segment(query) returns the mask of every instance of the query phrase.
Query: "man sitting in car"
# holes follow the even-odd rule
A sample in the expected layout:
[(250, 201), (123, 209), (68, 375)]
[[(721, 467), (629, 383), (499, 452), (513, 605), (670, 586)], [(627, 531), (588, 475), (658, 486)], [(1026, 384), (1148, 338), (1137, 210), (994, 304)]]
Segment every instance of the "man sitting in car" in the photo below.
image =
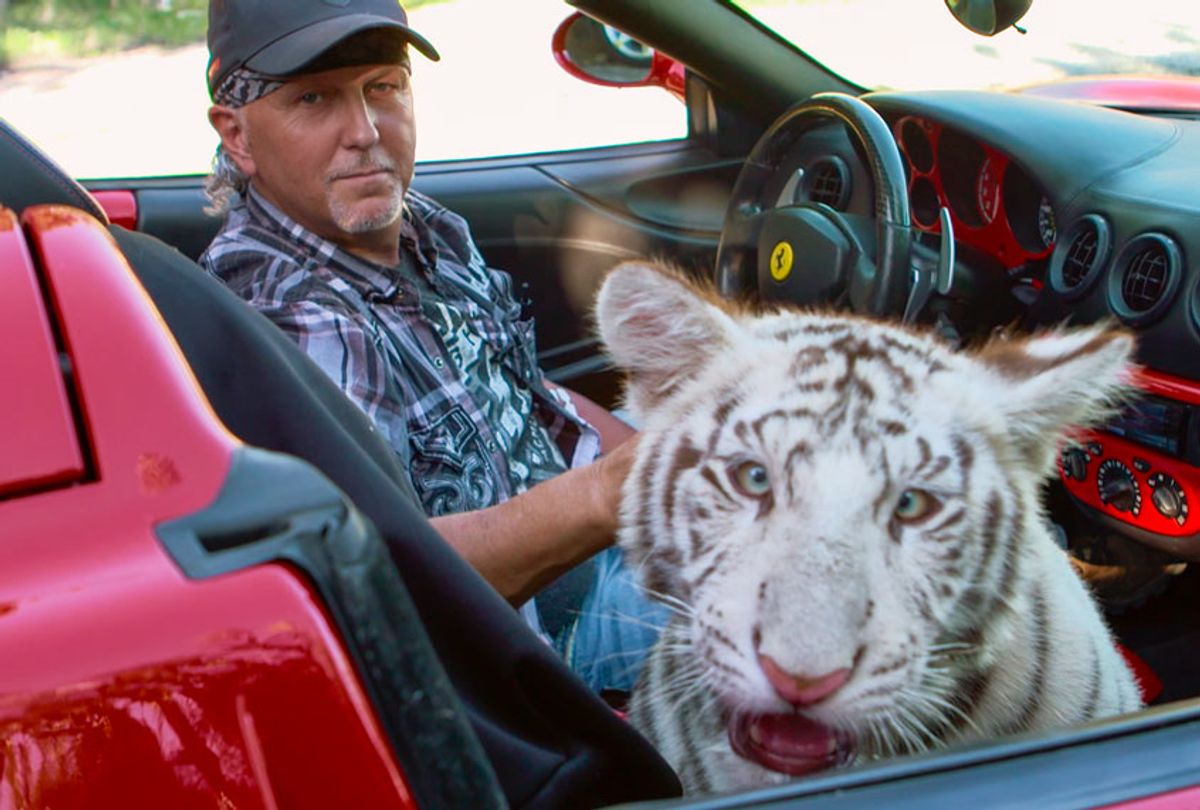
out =
[(221, 141), (208, 193), (226, 221), (200, 262), (291, 336), (368, 416), (404, 462), (425, 512), (444, 538), (563, 652), (569, 664), (595, 689), (629, 690), (641, 655), (653, 639), (645, 623), (662, 615), (631, 583), (612, 544), (621, 485), (633, 460), (633, 430), (587, 399), (547, 382), (536, 362), (532, 324), (522, 318), (508, 274), (486, 267), (464, 220), (410, 187), (414, 169), (415, 128), (407, 46), (436, 61), (434, 46), (410, 28), (397, 0), (357, 0), (336, 4), (312, 0), (227, 0), (210, 4), (208, 84), (214, 103), (208, 116)]

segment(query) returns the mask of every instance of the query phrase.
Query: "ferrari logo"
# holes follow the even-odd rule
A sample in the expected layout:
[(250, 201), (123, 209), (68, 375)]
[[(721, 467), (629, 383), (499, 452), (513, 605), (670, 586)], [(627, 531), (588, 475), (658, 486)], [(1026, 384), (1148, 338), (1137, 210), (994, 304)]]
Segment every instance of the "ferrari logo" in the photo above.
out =
[(791, 245), (785, 241), (780, 241), (772, 250), (769, 267), (771, 276), (776, 282), (782, 282), (790, 275), (793, 264), (793, 251)]

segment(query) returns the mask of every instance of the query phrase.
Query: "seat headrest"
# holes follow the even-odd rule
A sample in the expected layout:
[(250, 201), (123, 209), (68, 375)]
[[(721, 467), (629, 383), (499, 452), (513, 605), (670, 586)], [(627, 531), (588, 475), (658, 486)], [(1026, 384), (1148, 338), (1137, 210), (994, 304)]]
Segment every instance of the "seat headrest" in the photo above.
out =
[(56, 163), (4, 119), (0, 119), (0, 203), (18, 213), (29, 205), (49, 203), (67, 204), (81, 209), (107, 224), (109, 220), (103, 209), (91, 194)]

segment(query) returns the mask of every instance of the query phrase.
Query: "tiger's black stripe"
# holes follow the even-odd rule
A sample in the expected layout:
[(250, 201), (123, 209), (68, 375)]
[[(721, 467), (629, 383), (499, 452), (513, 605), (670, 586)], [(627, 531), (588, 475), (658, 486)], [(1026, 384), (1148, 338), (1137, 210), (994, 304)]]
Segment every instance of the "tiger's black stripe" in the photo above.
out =
[(690, 438), (684, 437), (677, 446), (665, 473), (663, 487), (663, 517), (666, 531), (669, 537), (674, 534), (676, 491), (679, 477), (683, 472), (695, 468), (703, 458), (701, 451), (692, 444)]
[(734, 503), (738, 503), (737, 499), (727, 491), (716, 474), (712, 471), (711, 467), (707, 467), (702, 468), (700, 474), (715, 489), (723, 496), (726, 501)]
[(649, 454), (644, 461), (638, 481), (638, 512), (635, 525), (636, 529), (635, 552), (640, 558), (648, 554), (655, 544), (655, 514), (653, 492), (653, 485), (658, 468), (657, 461), (667, 440), (666, 437), (661, 436), (651, 441)]
[[(931, 539), (937, 542), (948, 542), (946, 541), (957, 539), (957, 535), (942, 535), (946, 530), (960, 525), (966, 517), (967, 511), (965, 507), (962, 507), (949, 515), (939, 524), (926, 530), (926, 532)], [(961, 554), (961, 550), (955, 549), (958, 553), (955, 558)]]
[(774, 409), (756, 418), (751, 424), (751, 428), (760, 442), (763, 441), (763, 428), (768, 421), (787, 418), (787, 413), (781, 409)]
[(890, 356), (886, 350), (873, 345), (866, 340), (860, 340), (849, 336), (836, 341), (832, 347), (845, 353), (849, 365), (856, 366), (859, 360), (877, 363), (883, 367), (890, 375), (898, 380), (898, 385), (904, 393), (912, 393), (915, 389), (915, 385), (912, 375), (906, 370), (900, 367)]
[(1048, 609), (1044, 595), (1040, 587), (1035, 585), (1030, 597), (1032, 604), (1029, 619), (1026, 626), (1035, 636), (1033, 647), (1033, 664), (1031, 668), (1030, 688), (1020, 713), (1007, 725), (1002, 733), (1008, 734), (1021, 732), (1030, 727), (1038, 712), (1044, 705), (1043, 695), (1047, 670), (1051, 651), (1048, 632), (1046, 632)]
[(1025, 508), (1018, 494), (1009, 482), (1009, 492), (1012, 502), (1011, 515), (1008, 534), (1005, 539), (1005, 556), (1002, 571), (1002, 577), (997, 586), (998, 598), (1002, 603), (1007, 602), (1012, 598), (1018, 581), (1019, 539), (1024, 535), (1025, 521)]
[(741, 396), (735, 394), (722, 399), (714, 411), (712, 416), (715, 427), (714, 433), (719, 432), (719, 429), (724, 426), (728, 419), (734, 408), (741, 404)]
[(957, 458), (962, 476), (962, 491), (967, 492), (970, 488), (971, 474), (975, 459), (975, 453), (970, 444), (960, 435), (956, 434), (950, 439)]
[(1003, 504), (1000, 494), (996, 491), (991, 491), (984, 507), (983, 521), (984, 525), (981, 534), (982, 555), (969, 587), (969, 593), (973, 593), (990, 574), (999, 539), (1000, 524), (1004, 516)]
[(796, 498), (795, 484), (796, 478), (792, 473), (797, 462), (810, 459), (813, 453), (813, 448), (808, 442), (803, 440), (796, 443), (788, 452), (784, 460), (783, 469), (787, 478), (788, 494), (789, 500), (794, 502)]
[(741, 656), (741, 652), (737, 646), (725, 633), (710, 625), (705, 627), (705, 633), (706, 637), (712, 638), (723, 646), (735, 653)]
[(1096, 648), (1096, 640), (1092, 639), (1089, 646), (1091, 655), (1091, 676), (1089, 689), (1080, 711), (1079, 720), (1090, 719), (1095, 713), (1099, 703), (1103, 681), (1103, 676), (1100, 657)]
[(951, 463), (950, 457), (946, 456), (938, 456), (933, 463), (933, 467), (923, 476), (927, 480), (932, 479), (947, 469)]
[(820, 347), (807, 347), (797, 352), (793, 358), (789, 367), (788, 374), (791, 378), (798, 376), (803, 372), (827, 363), (827, 350)]
[(644, 571), (646, 587), (653, 591), (669, 594), (674, 593), (677, 589), (676, 584), (684, 591), (676, 595), (686, 598), (689, 594), (687, 584), (677, 573), (682, 563), (681, 553), (674, 546), (661, 546), (652, 550), (646, 560)]
[(695, 578), (694, 587), (698, 589), (718, 570), (721, 563), (726, 559), (728, 551), (724, 549), (717, 553), (700, 575)]
[(886, 453), (881, 453), (877, 466), (878, 470), (882, 474), (883, 480), (879, 495), (874, 500), (872, 504), (872, 515), (877, 522), (880, 518), (880, 511), (890, 500), (893, 495), (893, 484), (890, 464)]

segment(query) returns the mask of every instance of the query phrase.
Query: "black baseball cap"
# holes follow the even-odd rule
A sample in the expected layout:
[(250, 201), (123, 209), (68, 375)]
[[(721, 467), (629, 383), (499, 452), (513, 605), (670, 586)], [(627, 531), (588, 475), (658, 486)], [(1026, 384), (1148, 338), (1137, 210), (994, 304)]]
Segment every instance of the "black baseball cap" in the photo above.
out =
[(214, 92), (232, 71), (243, 66), (270, 76), (287, 76), (299, 71), (333, 46), (353, 35), (372, 29), (391, 29), (432, 61), (440, 58), (435, 48), (423, 37), (408, 26), (406, 15), (398, 0), (211, 0), (209, 4), (208, 43), (210, 56), (207, 74), (210, 93)]

